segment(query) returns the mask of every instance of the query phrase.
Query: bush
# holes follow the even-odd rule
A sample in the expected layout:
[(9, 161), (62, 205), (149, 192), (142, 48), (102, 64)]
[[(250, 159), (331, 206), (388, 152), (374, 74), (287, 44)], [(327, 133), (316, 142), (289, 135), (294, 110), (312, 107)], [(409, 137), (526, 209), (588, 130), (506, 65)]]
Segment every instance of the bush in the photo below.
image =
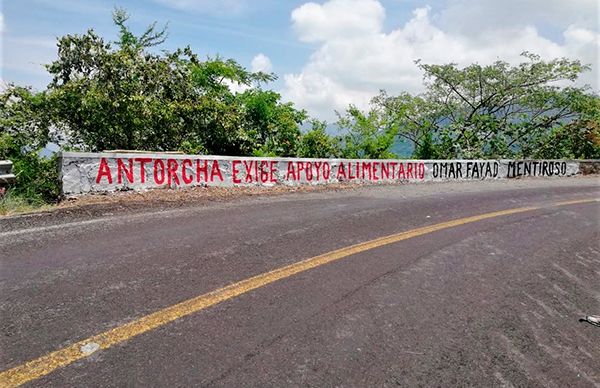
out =
[(40, 206), (46, 203), (57, 203), (60, 193), (57, 160), (56, 156), (46, 158), (39, 155), (40, 148), (34, 148), (35, 142), (28, 138), (27, 130), (15, 130), (11, 133), (5, 128), (0, 128), (0, 159), (13, 161), (13, 173), (16, 177), (15, 182), (10, 185), (2, 200), (2, 212), (6, 213), (11, 207), (20, 207), (24, 204), (31, 206)]
[(31, 152), (23, 155), (19, 158), (13, 160), (13, 170), (16, 177), (15, 183), (11, 188), (11, 192), (15, 195), (21, 196), (31, 204), (57, 203), (60, 195), (60, 189), (58, 173), (57, 159), (56, 154), (48, 158), (41, 157), (35, 152)]
[(338, 157), (340, 151), (338, 141), (326, 133), (326, 123), (316, 120), (312, 120), (312, 128), (307, 133), (303, 134), (298, 144), (296, 153), (298, 157), (313, 158), (327, 158)]

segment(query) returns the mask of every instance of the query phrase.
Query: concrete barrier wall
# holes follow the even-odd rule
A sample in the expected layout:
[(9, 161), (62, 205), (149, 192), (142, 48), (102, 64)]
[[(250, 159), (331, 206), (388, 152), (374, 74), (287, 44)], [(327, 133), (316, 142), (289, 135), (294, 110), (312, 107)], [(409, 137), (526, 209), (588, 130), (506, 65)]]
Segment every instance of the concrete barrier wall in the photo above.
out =
[(317, 184), (324, 184), (353, 181), (366, 183), (423, 182), (433, 181), (507, 179), (528, 176), (551, 177), (571, 176), (580, 173), (580, 162), (561, 160), (358, 160), (336, 159), (265, 158), (167, 154), (159, 153), (84, 153), (62, 152), (60, 159), (63, 194), (75, 194), (132, 189), (137, 190), (162, 187), (217, 186), (259, 186)]

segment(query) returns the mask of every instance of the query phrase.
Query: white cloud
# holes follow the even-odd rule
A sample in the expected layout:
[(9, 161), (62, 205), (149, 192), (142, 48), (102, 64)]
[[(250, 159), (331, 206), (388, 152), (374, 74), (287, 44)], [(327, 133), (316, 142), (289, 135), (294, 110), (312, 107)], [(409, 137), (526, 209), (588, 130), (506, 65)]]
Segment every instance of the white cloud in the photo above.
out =
[(292, 17), (293, 27), (300, 39), (305, 42), (315, 42), (333, 40), (341, 38), (346, 39), (379, 32), (385, 15), (385, 10), (377, 0), (331, 0), (322, 5), (313, 2), (307, 3), (292, 11)]
[(251, 62), (251, 71), (254, 72), (263, 72), (267, 73), (271, 72), (273, 67), (272, 64), (271, 60), (265, 55), (261, 53), (260, 53), (254, 57)]
[[(596, 73), (587, 73), (582, 79), (598, 90), (598, 31), (587, 27), (587, 21), (577, 16), (561, 20), (562, 42), (555, 42), (541, 35), (531, 14), (526, 18), (520, 15), (511, 23), (488, 22), (475, 18), (487, 14), (487, 20), (494, 18), (489, 13), (501, 8), (493, 1), (481, 1), (489, 6), (489, 11), (474, 0), (453, 0), (440, 14), (433, 14), (429, 7), (415, 9), (410, 20), (403, 25), (389, 31), (384, 30), (385, 10), (377, 0), (330, 0), (323, 4), (307, 3), (294, 10), (291, 15), (292, 26), (300, 41), (319, 43), (300, 73), (284, 75), (283, 96), (318, 117), (330, 120), (334, 118), (333, 110), (344, 110), (350, 102), (364, 108), (372, 96), (383, 88), (394, 94), (404, 90), (414, 93), (422, 91), (422, 74), (413, 62), (419, 58), (426, 63), (457, 63), (464, 66), (474, 62), (487, 64), (499, 59), (515, 64), (521, 61), (520, 53), (526, 50), (536, 53), (547, 59), (563, 56), (580, 59), (585, 63), (592, 63)], [(456, 9), (470, 4), (478, 11), (466, 9), (471, 15), (451, 22), (449, 15), (456, 14)], [(468, 23), (481, 25), (478, 30), (463, 28)], [(551, 0), (557, 12), (561, 11), (557, 0)], [(591, 8), (589, 0), (575, 0)], [(544, 20), (552, 20), (552, 12), (545, 10), (547, 14)], [(523, 12), (530, 8), (536, 7), (522, 7)], [(519, 0), (506, 0), (516, 4)]]
[[(262, 53), (260, 53), (255, 56), (251, 62), (251, 72), (257, 72), (261, 71), (264, 72), (271, 72), (272, 66), (270, 59)], [(223, 81), (229, 88), (232, 93), (242, 93), (252, 87), (247, 85), (228, 80)]]
[(4, 33), (5, 29), (5, 27), (4, 16), (2, 12), (0, 12), (0, 33)]
[(493, 0), (449, 0), (448, 5), (440, 13), (440, 22), (443, 27), (451, 31), (474, 32), (526, 25), (532, 22), (551, 25), (562, 30), (573, 24), (589, 28), (598, 28), (599, 6), (598, 0), (505, 0), (501, 1)]
[(238, 83), (230, 80), (223, 80), (224, 84), (229, 88), (232, 93), (242, 93), (251, 88), (250, 87), (250, 86), (243, 84)]

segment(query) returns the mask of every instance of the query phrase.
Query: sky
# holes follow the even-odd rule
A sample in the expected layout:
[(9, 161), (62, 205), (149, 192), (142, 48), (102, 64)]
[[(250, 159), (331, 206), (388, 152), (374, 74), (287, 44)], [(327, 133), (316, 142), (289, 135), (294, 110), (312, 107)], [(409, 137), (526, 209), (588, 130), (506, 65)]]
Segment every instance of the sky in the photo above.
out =
[(548, 59), (565, 56), (592, 65), (592, 70), (581, 77), (577, 85), (589, 84), (596, 93), (600, 90), (600, 12), (597, 0), (333, 0), (312, 2), (291, 0), (49, 0), (1, 0), (0, 19), (0, 80), (43, 90), (51, 80), (43, 66), (56, 58), (56, 38), (68, 34), (82, 34), (91, 28), (111, 41), (117, 37), (110, 13), (117, 6), (126, 9), (132, 15), (129, 22), (133, 31), (140, 33), (154, 20), (160, 25), (168, 23), (169, 38), (160, 48), (170, 50), (188, 45), (202, 57), (220, 56), (234, 59), (249, 69), (274, 72), (279, 78), (267, 87), (279, 92), (285, 101), (291, 101), (314, 117), (330, 121), (335, 120), (335, 111), (343, 111), (350, 103), (366, 109), (371, 98), (384, 88), (391, 94), (403, 92), (418, 93), (423, 91), (422, 74), (414, 62), (419, 59), (425, 63), (456, 63), (463, 66), (476, 62), (485, 65), (501, 59), (515, 65), (521, 61), (520, 52), (529, 51)]

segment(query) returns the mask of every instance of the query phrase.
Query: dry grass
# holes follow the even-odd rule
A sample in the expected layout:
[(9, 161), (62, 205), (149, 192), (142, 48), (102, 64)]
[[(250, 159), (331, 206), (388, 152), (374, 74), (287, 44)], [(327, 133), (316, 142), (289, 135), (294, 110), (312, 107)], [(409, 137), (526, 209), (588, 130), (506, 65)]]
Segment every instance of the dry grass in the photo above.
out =
[(5, 207), (0, 200), (0, 215), (9, 215), (62, 210), (83, 210), (87, 208), (107, 207), (140, 208), (160, 205), (170, 207), (188, 206), (210, 202), (223, 202), (245, 197), (264, 196), (273, 196), (291, 193), (303, 193), (348, 190), (364, 186), (363, 184), (349, 183), (342, 183), (330, 185), (278, 186), (268, 187), (198, 187), (174, 189), (156, 189), (144, 191), (120, 191), (109, 193), (90, 194), (66, 198), (56, 205), (32, 205), (25, 202), (20, 202), (18, 198), (8, 199)]
[(32, 202), (24, 197), (13, 194), (10, 190), (0, 198), (0, 216), (7, 216), (24, 213), (28, 213), (47, 210), (53, 206), (40, 201), (41, 202)]

